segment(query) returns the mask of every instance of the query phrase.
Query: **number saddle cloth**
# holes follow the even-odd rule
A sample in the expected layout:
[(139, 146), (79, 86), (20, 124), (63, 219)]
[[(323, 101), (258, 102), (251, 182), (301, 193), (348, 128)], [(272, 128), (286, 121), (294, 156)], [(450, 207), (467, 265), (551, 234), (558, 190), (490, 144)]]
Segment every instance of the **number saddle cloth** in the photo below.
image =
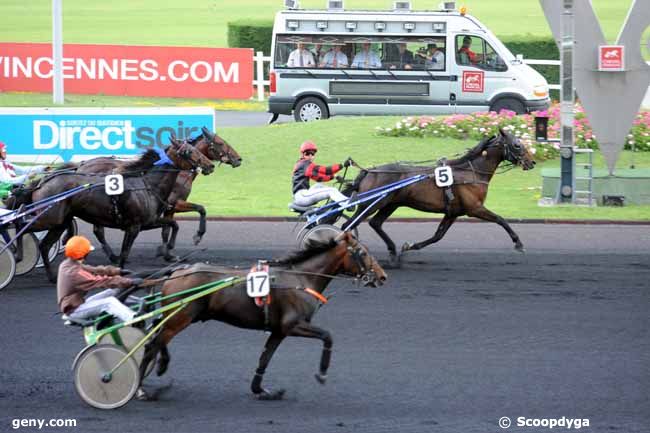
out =
[[(451, 202), (453, 201), (455, 197), (452, 190), (453, 182), (452, 184), (447, 186), (443, 188), (445, 195), (445, 206), (448, 210), (449, 207)], [(443, 157), (437, 161), (437, 163), (436, 167), (447, 167), (447, 157)]]
[[(272, 300), (270, 291), (269, 294), (264, 296), (254, 297), (253, 298), (256, 305), (261, 308), (268, 307)], [(306, 287), (302, 289), (323, 304), (327, 304), (328, 300), (325, 296), (315, 290), (311, 288)], [(250, 273), (260, 272), (264, 272), (268, 274), (270, 279), (269, 284), (274, 281), (274, 277), (270, 276), (269, 264), (264, 264), (263, 266), (253, 265), (250, 270)]]

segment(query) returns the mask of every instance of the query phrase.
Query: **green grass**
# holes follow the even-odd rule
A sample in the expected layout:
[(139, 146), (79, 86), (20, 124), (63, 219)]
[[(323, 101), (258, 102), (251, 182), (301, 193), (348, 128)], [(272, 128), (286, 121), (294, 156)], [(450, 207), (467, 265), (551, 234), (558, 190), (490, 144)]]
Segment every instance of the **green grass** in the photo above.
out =
[[(220, 110), (251, 111), (266, 111), (267, 107), (266, 101), (248, 100), (220, 100), (198, 99), (168, 98), (151, 98), (116, 96), (94, 95), (65, 94), (65, 107), (126, 107), (193, 106), (205, 106)], [(60, 106), (53, 104), (51, 93), (12, 92), (8, 93), (0, 93), (0, 106), (15, 107), (39, 107)]]
[[(108, 1), (64, 0), (63, 5), (63, 21), (64, 41), (68, 43), (131, 44), (153, 45), (226, 47), (227, 22), (241, 18), (272, 19), (276, 11), (282, 8), (283, 0), (247, 0), (243, 2), (192, 0), (177, 1), (165, 0), (116, 0)], [(538, 0), (458, 0), (457, 5), (467, 5), (470, 14), (476, 16), (498, 36), (526, 34), (551, 35)], [(2, 40), (6, 42), (51, 42), (51, 0), (1, 0), (0, 5), (0, 14), (3, 18)], [(632, 0), (592, 0), (607, 39), (611, 42), (616, 38)], [(392, 0), (345, 0), (345, 6), (350, 9), (387, 9), (392, 7)], [(435, 9), (440, 0), (412, 0), (414, 9)], [(301, 0), (301, 8), (324, 8), (326, 0)]]
[[(398, 117), (362, 117), (358, 118), (334, 118), (328, 121), (305, 124), (294, 123), (252, 128), (220, 128), (220, 134), (244, 157), (242, 166), (236, 169), (226, 166), (220, 166), (212, 176), (202, 176), (195, 182), (190, 200), (205, 205), (211, 216), (291, 216), (286, 206), (291, 199), (291, 172), (298, 155), (297, 149), (301, 142), (308, 139), (314, 140), (320, 147), (317, 163), (328, 164), (342, 161), (350, 155), (364, 167), (399, 160), (428, 160), (460, 153), (476, 143), (460, 140), (381, 137), (374, 133), (375, 126), (387, 126), (395, 123)], [(507, 218), (595, 219), (650, 220), (650, 206), (627, 206), (622, 208), (538, 207), (537, 202), (541, 195), (541, 168), (558, 166), (558, 160), (538, 164), (535, 170), (525, 172), (518, 168), (496, 176), (491, 182), (487, 202), (489, 208)], [(635, 160), (637, 167), (650, 167), (650, 153), (636, 153)], [(403, 208), (394, 215), (431, 217), (436, 216)], [(620, 158), (620, 167), (628, 166), (631, 154), (625, 151)], [(603, 158), (597, 154), (596, 165), (604, 166)]]

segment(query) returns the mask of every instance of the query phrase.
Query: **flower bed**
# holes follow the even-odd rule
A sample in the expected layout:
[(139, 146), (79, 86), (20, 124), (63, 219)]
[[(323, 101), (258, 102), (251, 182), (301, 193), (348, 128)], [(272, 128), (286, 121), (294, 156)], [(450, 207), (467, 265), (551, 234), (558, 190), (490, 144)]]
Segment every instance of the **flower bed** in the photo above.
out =
[[(554, 158), (559, 155), (559, 143), (539, 143), (534, 140), (535, 127), (534, 122), (535, 116), (549, 116), (548, 132), (549, 138), (559, 138), (560, 130), (560, 109), (559, 104), (554, 104), (547, 111), (535, 112), (523, 115), (516, 115), (513, 111), (503, 110), (499, 113), (491, 112), (484, 112), (465, 115), (461, 114), (441, 117), (424, 116), (416, 117), (406, 117), (391, 127), (376, 127), (378, 134), (387, 136), (446, 137), (450, 138), (479, 140), (487, 136), (495, 135), (499, 127), (509, 131), (521, 139), (523, 143), (530, 147), (531, 151), (537, 158), (542, 160)], [(626, 140), (625, 148), (630, 150), (634, 144), (635, 151), (650, 151), (650, 112), (639, 113)], [(582, 107), (576, 103), (574, 130), (577, 147), (597, 149), (598, 145)]]

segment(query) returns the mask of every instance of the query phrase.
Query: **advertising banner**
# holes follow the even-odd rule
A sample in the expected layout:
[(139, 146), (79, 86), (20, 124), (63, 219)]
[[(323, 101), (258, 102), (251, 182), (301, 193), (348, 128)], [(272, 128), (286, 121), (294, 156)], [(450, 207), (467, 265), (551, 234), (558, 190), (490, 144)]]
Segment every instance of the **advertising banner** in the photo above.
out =
[(203, 126), (214, 131), (215, 112), (212, 108), (194, 107), (174, 108), (0, 108), (0, 141), (6, 142), (10, 161), (46, 164), (58, 161), (75, 161), (93, 158), (99, 156), (134, 156), (153, 146), (167, 146), (172, 132), (179, 140), (199, 135)]
[[(63, 48), (63, 64), (64, 88), (66, 93), (161, 97), (247, 99), (253, 95), (253, 49), (102, 45), (65, 44)], [(0, 91), (19, 91), (50, 92), (52, 88), (53, 67), (51, 43), (0, 43)]]

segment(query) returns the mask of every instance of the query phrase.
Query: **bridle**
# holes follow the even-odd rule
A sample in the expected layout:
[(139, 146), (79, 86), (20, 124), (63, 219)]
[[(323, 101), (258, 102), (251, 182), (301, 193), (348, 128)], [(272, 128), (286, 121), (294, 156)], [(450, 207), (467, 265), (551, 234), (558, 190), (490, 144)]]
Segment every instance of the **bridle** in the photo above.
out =
[(358, 269), (357, 273), (352, 276), (365, 284), (367, 284), (377, 281), (377, 276), (372, 267), (367, 267), (364, 258), (368, 256), (367, 252), (361, 244), (355, 240), (355, 241), (347, 246), (347, 250)]

